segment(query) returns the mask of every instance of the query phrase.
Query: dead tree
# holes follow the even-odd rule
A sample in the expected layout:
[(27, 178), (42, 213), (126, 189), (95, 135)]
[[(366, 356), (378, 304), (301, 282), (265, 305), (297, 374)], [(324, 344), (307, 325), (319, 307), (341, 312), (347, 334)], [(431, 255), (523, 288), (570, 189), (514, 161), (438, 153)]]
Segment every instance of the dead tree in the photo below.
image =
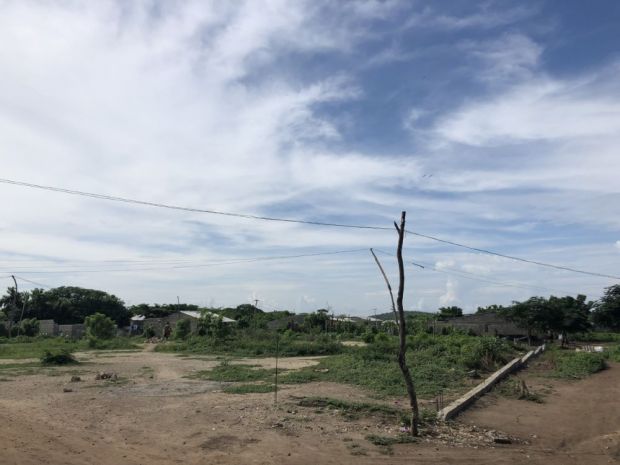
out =
[(412, 436), (417, 436), (418, 432), (419, 412), (416, 393), (411, 374), (406, 362), (406, 326), (403, 303), (404, 289), (405, 280), (404, 273), (404, 264), (402, 256), (402, 249), (404, 238), (406, 212), (402, 211), (400, 226), (395, 222), (394, 224), (398, 234), (397, 258), (399, 271), (399, 286), (395, 305), (392, 288), (385, 272), (380, 262), (372, 249), (371, 252), (382, 274), (387, 286), (391, 300), (392, 309), (399, 333), (399, 350), (397, 359), (405, 382), (410, 403), (411, 411), (411, 432)]

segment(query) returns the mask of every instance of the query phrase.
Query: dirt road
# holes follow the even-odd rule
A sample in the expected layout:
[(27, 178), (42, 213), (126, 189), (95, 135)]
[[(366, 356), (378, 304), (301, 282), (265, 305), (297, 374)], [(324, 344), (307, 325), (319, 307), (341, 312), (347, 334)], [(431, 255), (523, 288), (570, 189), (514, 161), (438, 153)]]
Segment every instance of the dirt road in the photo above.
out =
[[(448, 446), (432, 440), (411, 444), (397, 444), (392, 449), (378, 448), (364, 438), (369, 434), (395, 435), (395, 426), (366, 419), (347, 419), (337, 412), (302, 408), (297, 405), (297, 398), (303, 396), (326, 396), (358, 401), (371, 400), (366, 393), (348, 386), (324, 383), (287, 386), (281, 393), (279, 408), (274, 407), (272, 394), (231, 395), (221, 392), (219, 383), (182, 378), (189, 372), (211, 368), (218, 363), (215, 359), (182, 357), (146, 351), (142, 352), (89, 355), (88, 363), (80, 366), (78, 373), (84, 381), (77, 383), (68, 382), (74, 370), (11, 377), (0, 383), (0, 464), (5, 465), (81, 465), (246, 464), (362, 464), (366, 463), (475, 464), (595, 464), (620, 463), (620, 366), (615, 366), (586, 380), (574, 382), (531, 379), (527, 383), (536, 389), (538, 384), (552, 390), (543, 404), (501, 398), (491, 393), (458, 420), (462, 424), (495, 429), (526, 440), (530, 443), (475, 448)], [(122, 381), (114, 384), (93, 380), (98, 370), (115, 371)], [(309, 358), (282, 359), (283, 368), (298, 368), (317, 362)], [(246, 363), (270, 365), (270, 360), (256, 359)]]

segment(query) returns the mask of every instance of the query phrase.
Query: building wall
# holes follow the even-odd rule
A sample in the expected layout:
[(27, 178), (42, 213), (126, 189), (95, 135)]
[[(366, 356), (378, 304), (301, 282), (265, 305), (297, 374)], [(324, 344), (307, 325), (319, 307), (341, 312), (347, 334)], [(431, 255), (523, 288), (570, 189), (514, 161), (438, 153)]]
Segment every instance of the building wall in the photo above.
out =
[(78, 339), (82, 338), (85, 334), (85, 324), (73, 324), (71, 325), (58, 325), (58, 335), (74, 339)]
[(58, 326), (54, 320), (39, 320), (39, 335), (46, 336), (58, 336)]

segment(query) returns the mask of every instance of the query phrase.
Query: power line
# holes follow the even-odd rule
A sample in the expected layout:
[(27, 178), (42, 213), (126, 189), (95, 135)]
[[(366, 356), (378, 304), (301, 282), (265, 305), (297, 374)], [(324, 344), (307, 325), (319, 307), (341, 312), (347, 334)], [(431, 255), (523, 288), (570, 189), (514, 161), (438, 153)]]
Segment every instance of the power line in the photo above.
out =
[(250, 219), (281, 222), (346, 228), (357, 229), (386, 230), (392, 230), (392, 227), (386, 227), (363, 225), (356, 225), (337, 223), (292, 219), (255, 215), (214, 210), (180, 206), (133, 199), (123, 197), (100, 194), (36, 184), (0, 178), (0, 183), (8, 184), (50, 191), (105, 200), (127, 203), (160, 208), (218, 215)]
[(34, 285), (44, 287), (50, 289), (52, 289), (52, 287), (48, 285), (36, 282), (19, 276), (15, 275), (16, 278), (22, 281), (27, 282)]
[(51, 270), (23, 271), (30, 274), (64, 274), (87, 273), (125, 272), (138, 271), (149, 271), (175, 269), (195, 268), (227, 265), (234, 264), (276, 260), (281, 260), (321, 256), (333, 255), (365, 251), (368, 249), (354, 249), (306, 254), (276, 256), (268, 257), (258, 257), (218, 262), (193, 265), (185, 265), (165, 267), (133, 268), (105, 269), (99, 269), (55, 270)]
[[(577, 295), (577, 293), (540, 286), (535, 286), (519, 283), (511, 283), (492, 280), (484, 278), (477, 274), (459, 270), (447, 270), (439, 269), (428, 263), (419, 261), (419, 263), (411, 262), (414, 265), (424, 269), (430, 269), (436, 272), (458, 276), (467, 279), (489, 283), (501, 286), (512, 287), (526, 289), (535, 289), (561, 293), (568, 295)], [(424, 266), (420, 264), (420, 263), (424, 264)]]
[[(264, 216), (195, 208), (140, 200), (68, 189), (0, 178), (1, 183), (73, 195), (82, 196), (98, 199), (168, 209), (249, 219), (320, 226), (373, 230), (392, 230), (392, 227), (386, 227), (313, 221)], [(611, 275), (537, 261), (500, 253), (485, 249), (474, 247), (406, 229), (407, 233), (449, 245), (525, 263), (581, 274), (620, 280), (620, 276)]]
[(428, 235), (406, 230), (407, 233), (420, 237), (429, 239), (454, 246), (459, 247), (478, 252), (513, 260), (545, 267), (588, 275), (614, 279), (620, 279), (619, 276), (610, 275), (602, 273), (594, 272), (558, 265), (532, 260), (522, 258), (504, 254), (485, 249), (473, 247)]

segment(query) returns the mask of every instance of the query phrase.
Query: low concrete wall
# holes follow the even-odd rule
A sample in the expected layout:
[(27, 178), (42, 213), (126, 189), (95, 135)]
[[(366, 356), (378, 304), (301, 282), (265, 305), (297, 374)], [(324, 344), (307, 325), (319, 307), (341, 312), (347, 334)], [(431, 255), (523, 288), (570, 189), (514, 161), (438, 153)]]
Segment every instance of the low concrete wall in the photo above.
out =
[(491, 375), (482, 382), (462, 396), (457, 399), (441, 410), (437, 414), (438, 420), (448, 420), (453, 418), (470, 405), (479, 397), (490, 390), (496, 384), (511, 373), (524, 367), (528, 361), (532, 360), (532, 358), (540, 354), (545, 348), (544, 344), (534, 350), (530, 351), (522, 357), (516, 358), (511, 361), (503, 367)]

